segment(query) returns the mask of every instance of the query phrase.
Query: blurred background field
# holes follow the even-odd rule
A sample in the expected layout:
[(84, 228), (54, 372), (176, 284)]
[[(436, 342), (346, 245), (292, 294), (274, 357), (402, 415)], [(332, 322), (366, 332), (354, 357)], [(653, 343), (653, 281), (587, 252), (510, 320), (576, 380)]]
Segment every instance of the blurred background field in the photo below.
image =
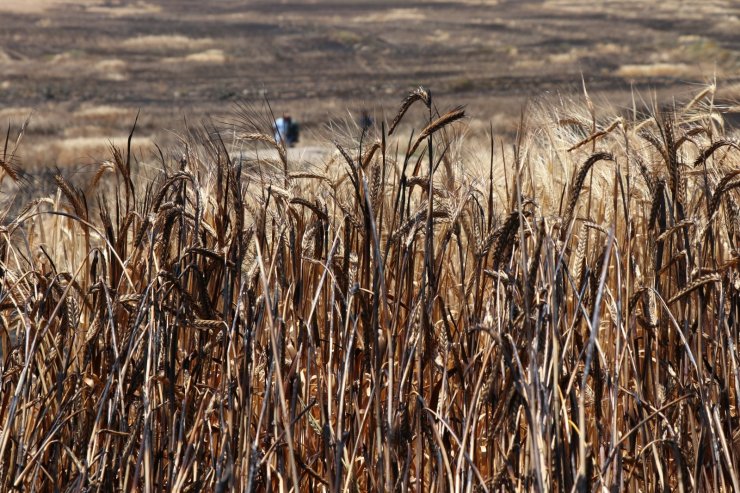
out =
[(235, 101), (269, 99), (276, 114), (287, 110), (303, 125), (302, 145), (311, 146), (328, 121), (355, 118), (365, 107), (380, 121), (408, 91), (421, 84), (431, 88), (439, 102), (466, 104), (471, 133), (484, 135), (491, 125), (496, 134), (514, 133), (522, 106), (527, 100), (578, 94), (582, 76), (596, 104), (615, 104), (629, 109), (634, 92), (644, 99), (688, 96), (715, 76), (719, 82), (717, 100), (732, 106), (740, 94), (740, 9), (737, 2), (543, 1), (310, 1), (72, 0), (0, 1), (0, 123), (17, 128), (32, 114), (20, 155), (26, 171), (91, 164), (107, 151), (110, 141), (120, 143), (126, 137), (137, 111), (141, 109), (136, 144), (171, 145), (186, 125), (210, 117), (219, 122), (227, 120)]

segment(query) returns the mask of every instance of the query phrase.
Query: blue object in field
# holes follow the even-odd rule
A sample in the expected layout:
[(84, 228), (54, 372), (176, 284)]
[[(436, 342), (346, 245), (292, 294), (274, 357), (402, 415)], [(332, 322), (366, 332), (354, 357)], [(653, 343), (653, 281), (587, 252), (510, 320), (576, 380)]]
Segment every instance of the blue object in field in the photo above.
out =
[(278, 144), (284, 142), (286, 145), (291, 146), (295, 144), (298, 140), (298, 124), (292, 121), (291, 117), (287, 115), (283, 115), (275, 120), (274, 130), (275, 134), (275, 140)]

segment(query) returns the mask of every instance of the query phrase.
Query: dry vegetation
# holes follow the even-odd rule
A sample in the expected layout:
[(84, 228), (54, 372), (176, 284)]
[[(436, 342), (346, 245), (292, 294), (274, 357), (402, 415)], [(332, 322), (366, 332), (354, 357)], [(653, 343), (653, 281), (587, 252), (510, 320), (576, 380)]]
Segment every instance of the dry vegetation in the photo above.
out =
[[(195, 491), (506, 491), (523, 490), (738, 491), (740, 378), (736, 348), (740, 315), (739, 232), (740, 147), (724, 123), (711, 85), (687, 104), (601, 116), (586, 95), (585, 111), (572, 102), (540, 109), (529, 107), (516, 143), (491, 140), (490, 159), (476, 159), (461, 132), (462, 108), (438, 111), (429, 91), (419, 87), (404, 102), (395, 119), (365, 135), (355, 129), (335, 133), (337, 152), (321, 165), (296, 164), (270, 134), (270, 117), (261, 110), (240, 105), (228, 132), (208, 127), (190, 131), (176, 159), (162, 155), (157, 173), (139, 166), (127, 145), (115, 149), (82, 191), (59, 174), (57, 194), (36, 200), (4, 223), (0, 248), (0, 337), (2, 344), (0, 410), (0, 490)], [(1, 162), (4, 182), (17, 178), (16, 140), (8, 139)], [(398, 121), (424, 115), (426, 126), (407, 139), (394, 133)], [(249, 145), (276, 157), (233, 162), (231, 150)]]
[[(464, 100), (473, 132), (484, 138), (491, 121), (497, 136), (515, 129), (521, 104), (544, 93), (578, 92), (582, 73), (590, 90), (617, 106), (629, 106), (631, 90), (656, 90), (662, 100), (687, 94), (687, 82), (704, 83), (706, 74), (723, 80), (718, 97), (740, 79), (740, 3), (736, 0), (690, 2), (675, 0), (507, 0), (385, 0), (281, 1), (255, 0), (1, 0), (0, 9), (0, 111), (15, 109), (11, 122), (19, 125), (33, 109), (36, 114), (22, 149), (24, 168), (40, 169), (51, 165), (66, 168), (89, 162), (89, 153), (76, 142), (50, 159), (49, 149), (63, 149), (68, 138), (125, 134), (133, 118), (100, 118), (93, 123), (77, 114), (91, 105), (143, 113), (137, 136), (151, 138), (166, 148), (172, 143), (166, 130), (179, 127), (185, 116), (209, 114), (220, 120), (234, 101), (268, 96), (278, 114), (287, 111), (302, 124), (302, 145), (324, 144), (312, 138), (331, 115), (383, 108), (391, 111), (400, 94), (430, 80), (449, 105)], [(11, 115), (0, 114), (0, 126), (5, 128)]]

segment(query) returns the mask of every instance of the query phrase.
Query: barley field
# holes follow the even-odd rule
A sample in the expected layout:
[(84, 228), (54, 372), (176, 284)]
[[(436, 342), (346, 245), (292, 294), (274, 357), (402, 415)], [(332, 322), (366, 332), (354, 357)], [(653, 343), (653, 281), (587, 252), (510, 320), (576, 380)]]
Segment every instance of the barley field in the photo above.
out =
[[(392, 116), (367, 131), (349, 125), (330, 134), (325, 159), (310, 164), (296, 159), (272, 136), (270, 106), (235, 105), (228, 125), (204, 124), (188, 128), (176, 153), (152, 149), (153, 167), (131, 156), (136, 123), (126, 144), (112, 145), (87, 183), (77, 186), (58, 171), (55, 194), (38, 196), (3, 216), (0, 268), (0, 490), (9, 491), (739, 491), (740, 449), (738, 341), (740, 334), (739, 218), (740, 154), (737, 131), (724, 118), (729, 106), (715, 102), (716, 86), (708, 85), (686, 101), (661, 104), (639, 101), (623, 113), (603, 113), (585, 91), (578, 99), (524, 107), (516, 139), (491, 138), (483, 149), (468, 138), (464, 107), (438, 107), (430, 89), (415, 88)], [(23, 128), (8, 133), (0, 162), (2, 184), (24, 187), (19, 158)], [(415, 132), (398, 131), (407, 119), (425, 122)]]
[[(0, 492), (327, 492), (736, 492), (740, 490), (740, 38), (740, 6), (737, 1), (565, 0), (250, 0), (0, 0), (0, 284)], [(300, 124), (301, 142), (287, 147), (274, 136), (275, 119), (289, 111)]]

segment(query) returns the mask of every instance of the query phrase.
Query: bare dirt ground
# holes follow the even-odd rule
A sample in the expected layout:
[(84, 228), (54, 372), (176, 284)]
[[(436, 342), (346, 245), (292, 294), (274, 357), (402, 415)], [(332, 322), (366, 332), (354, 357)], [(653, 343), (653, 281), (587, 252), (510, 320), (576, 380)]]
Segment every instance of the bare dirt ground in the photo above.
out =
[(17, 126), (33, 111), (33, 116), (23, 149), (26, 167), (87, 163), (104, 153), (111, 139), (120, 144), (140, 108), (139, 143), (173, 142), (172, 132), (210, 115), (217, 121), (227, 119), (235, 101), (269, 98), (275, 112), (290, 111), (303, 125), (305, 143), (311, 144), (313, 132), (332, 120), (370, 107), (378, 118), (393, 112), (408, 90), (420, 84), (428, 86), (442, 104), (466, 104), (472, 127), (482, 131), (491, 122), (496, 133), (511, 132), (526, 99), (562, 94), (579, 95), (582, 76), (596, 104), (607, 99), (629, 107), (632, 90), (649, 99), (652, 94), (687, 94), (716, 76), (721, 95), (730, 101), (740, 95), (740, 10), (736, 1), (693, 2), (683, 1), (435, 1), (351, 0), (317, 1), (71, 0), (0, 1), (0, 122)]

